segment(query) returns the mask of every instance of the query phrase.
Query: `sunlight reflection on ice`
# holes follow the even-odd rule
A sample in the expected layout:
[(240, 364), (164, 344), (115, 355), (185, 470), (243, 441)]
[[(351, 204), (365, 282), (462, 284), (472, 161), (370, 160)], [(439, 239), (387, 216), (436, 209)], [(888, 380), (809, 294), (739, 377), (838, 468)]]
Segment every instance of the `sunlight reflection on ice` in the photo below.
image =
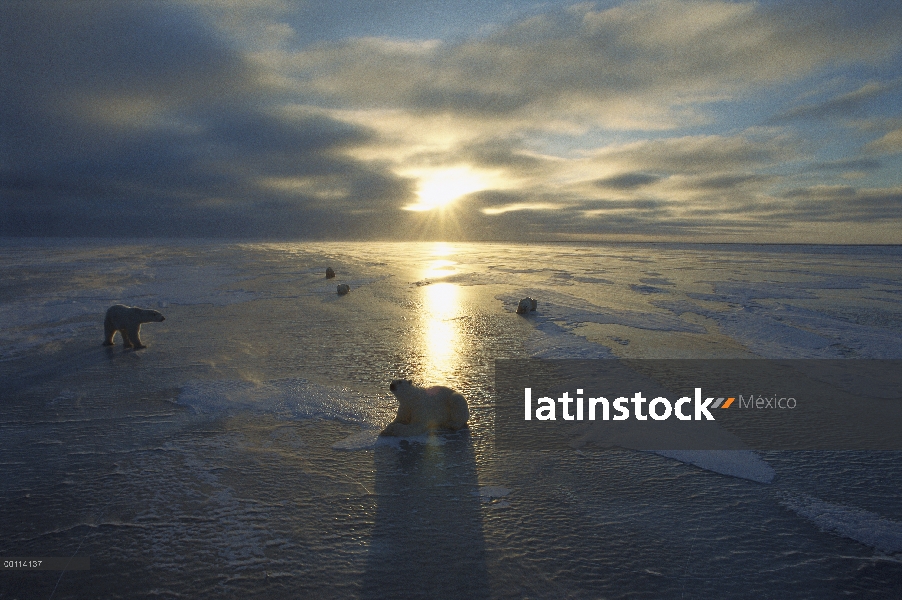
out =
[(435, 279), (449, 276), (458, 273), (457, 269), (453, 267), (458, 263), (448, 260), (436, 260), (432, 262), (424, 273), (424, 279)]
[(458, 347), (461, 343), (456, 318), (459, 312), (458, 297), (459, 289), (457, 285), (450, 283), (439, 283), (421, 288), (424, 300), (422, 317), (424, 321), (422, 351), (425, 358), (425, 371), (431, 382), (436, 384), (448, 381), (457, 366), (462, 349)]
[[(424, 361), (422, 376), (432, 384), (450, 384), (464, 349), (460, 347), (464, 339), (458, 330), (459, 325), (457, 319), (460, 315), (460, 288), (456, 283), (440, 282), (421, 287), (422, 301), (422, 346), (421, 350)], [(457, 262), (453, 260), (455, 249), (452, 245), (437, 241), (429, 247), (428, 252), (432, 257), (423, 273), (426, 279), (435, 279), (449, 276), (457, 273)]]

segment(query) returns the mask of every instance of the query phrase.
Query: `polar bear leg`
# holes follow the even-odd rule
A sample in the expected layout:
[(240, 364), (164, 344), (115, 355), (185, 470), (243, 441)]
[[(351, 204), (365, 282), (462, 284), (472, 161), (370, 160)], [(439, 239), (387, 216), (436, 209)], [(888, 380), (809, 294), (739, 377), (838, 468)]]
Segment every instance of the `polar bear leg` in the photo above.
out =
[(128, 327), (127, 332), (134, 349), (142, 349), (147, 347), (141, 343), (139, 336), (140, 328), (140, 324)]
[(448, 423), (448, 427), (454, 430), (458, 430), (466, 427), (469, 419), (469, 412), (467, 403), (464, 397), (459, 394), (454, 394), (448, 401), (448, 412), (450, 416)]
[(113, 339), (115, 335), (116, 331), (111, 319), (107, 316), (104, 323), (105, 339), (103, 343), (104, 346), (110, 346), (114, 345)]
[(128, 329), (122, 328), (118, 330), (123, 340), (123, 346), (126, 348), (130, 348), (134, 346), (129, 336)]

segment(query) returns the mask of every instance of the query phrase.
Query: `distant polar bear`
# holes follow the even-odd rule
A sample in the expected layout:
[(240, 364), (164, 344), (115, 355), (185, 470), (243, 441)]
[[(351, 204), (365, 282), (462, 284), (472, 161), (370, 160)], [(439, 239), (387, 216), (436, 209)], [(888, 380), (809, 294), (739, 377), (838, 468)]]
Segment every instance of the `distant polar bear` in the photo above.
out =
[(537, 311), (537, 300), (527, 297), (520, 300), (517, 307), (516, 312), (519, 314), (526, 314), (532, 311)]
[(469, 412), (467, 402), (463, 395), (447, 387), (437, 386), (425, 388), (414, 385), (410, 380), (399, 379), (391, 382), (389, 388), (398, 399), (399, 405), (397, 417), (379, 434), (385, 436), (409, 436), (422, 434), (429, 430), (442, 429), (458, 430), (467, 427)]
[(117, 331), (122, 335), (124, 348), (132, 347), (136, 350), (146, 348), (141, 342), (139, 335), (141, 323), (161, 322), (166, 319), (161, 313), (155, 310), (132, 307), (118, 304), (112, 306), (107, 310), (104, 323), (105, 333), (105, 340), (102, 345), (109, 346), (114, 345), (113, 338)]

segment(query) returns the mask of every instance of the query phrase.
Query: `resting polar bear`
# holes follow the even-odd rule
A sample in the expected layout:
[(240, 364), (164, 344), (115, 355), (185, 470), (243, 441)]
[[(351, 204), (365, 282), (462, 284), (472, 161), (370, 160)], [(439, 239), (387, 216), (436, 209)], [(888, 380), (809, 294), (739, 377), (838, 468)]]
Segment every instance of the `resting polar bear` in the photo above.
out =
[(104, 323), (105, 337), (104, 346), (114, 346), (113, 338), (117, 331), (122, 335), (124, 348), (132, 347), (137, 350), (147, 347), (140, 342), (139, 333), (141, 324), (151, 322), (161, 322), (166, 319), (161, 313), (155, 310), (132, 307), (119, 304), (112, 306), (107, 310)]
[(469, 416), (467, 401), (461, 394), (447, 387), (439, 386), (424, 388), (414, 385), (410, 380), (398, 379), (391, 382), (389, 388), (398, 399), (399, 405), (397, 417), (379, 434), (385, 436), (407, 436), (418, 435), (434, 429), (445, 429), (458, 430), (466, 427)]

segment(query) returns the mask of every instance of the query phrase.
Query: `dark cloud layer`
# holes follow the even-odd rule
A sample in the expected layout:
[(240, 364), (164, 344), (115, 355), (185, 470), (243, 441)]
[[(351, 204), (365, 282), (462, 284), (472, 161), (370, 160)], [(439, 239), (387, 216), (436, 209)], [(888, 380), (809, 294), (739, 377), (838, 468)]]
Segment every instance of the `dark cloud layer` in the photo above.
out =
[(630, 173), (625, 173), (614, 176), (596, 180), (595, 184), (600, 187), (621, 190), (626, 190), (639, 188), (661, 180), (663, 176), (640, 172), (634, 172)]
[[(233, 236), (267, 237), (326, 236), (338, 230), (358, 235), (370, 229), (374, 213), (398, 204), (410, 195), (410, 184), (387, 170), (346, 157), (344, 150), (369, 141), (371, 131), (315, 112), (287, 117), (276, 114), (253, 70), (241, 56), (221, 41), (189, 10), (155, 2), (13, 3), (5, 4), (2, 13), (5, 67), (0, 117), (5, 160), (0, 165), (1, 233), (6, 235)], [(305, 181), (319, 178), (340, 179), (343, 193), (331, 194), (329, 207)], [(290, 177), (298, 186), (267, 186), (269, 180)]]

